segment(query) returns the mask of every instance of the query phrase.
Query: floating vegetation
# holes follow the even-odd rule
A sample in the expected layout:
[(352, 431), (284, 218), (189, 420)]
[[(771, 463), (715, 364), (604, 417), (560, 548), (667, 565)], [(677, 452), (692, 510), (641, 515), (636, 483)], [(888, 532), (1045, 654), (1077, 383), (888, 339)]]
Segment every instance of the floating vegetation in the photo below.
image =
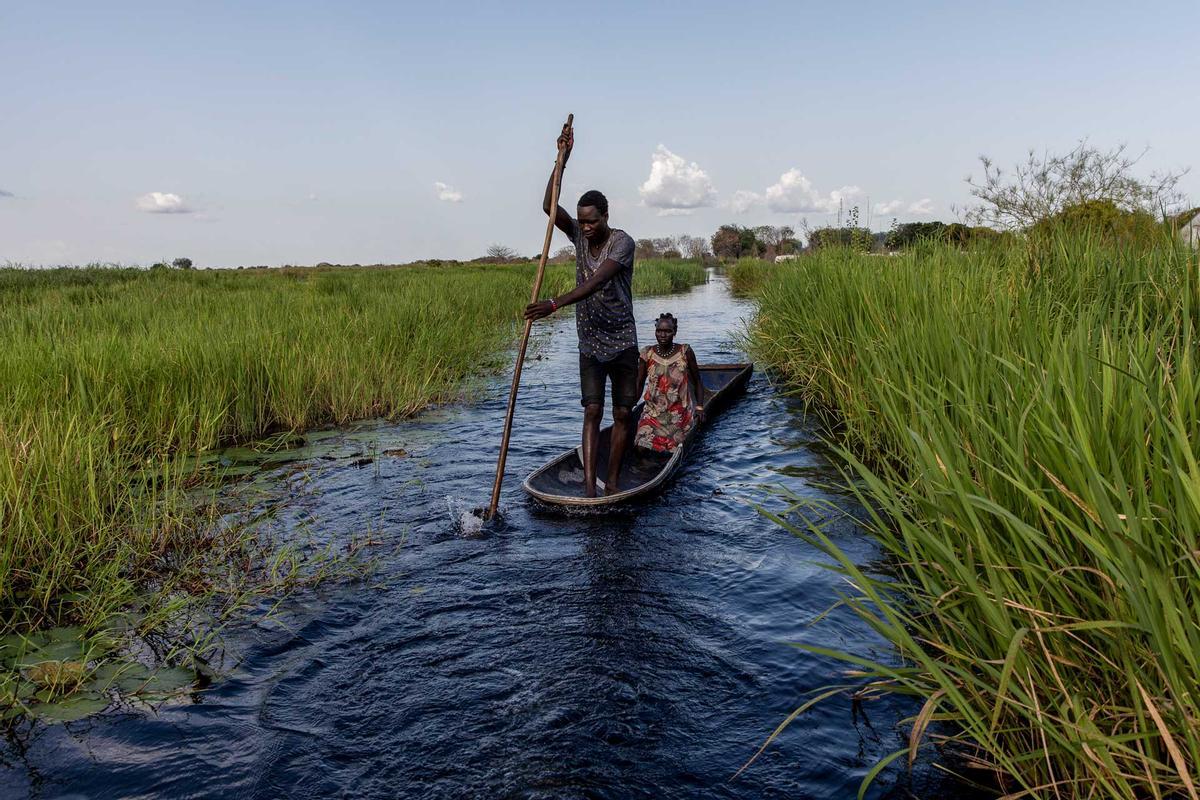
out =
[(28, 635), (11, 634), (0, 640), (0, 720), (10, 720), (27, 715), (48, 722), (70, 722), (104, 710), (114, 702), (159, 703), (187, 692), (197, 683), (198, 675), (195, 671), (178, 666), (151, 667), (142, 662), (113, 656), (121, 651), (122, 635), (115, 629), (89, 637), (81, 627), (52, 628)]

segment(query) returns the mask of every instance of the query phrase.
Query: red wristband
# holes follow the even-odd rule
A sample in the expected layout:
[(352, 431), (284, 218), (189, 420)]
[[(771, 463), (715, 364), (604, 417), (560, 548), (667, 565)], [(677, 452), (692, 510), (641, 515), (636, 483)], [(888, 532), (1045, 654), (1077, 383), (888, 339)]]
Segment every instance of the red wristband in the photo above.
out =
[(558, 306), (553, 297), (548, 300), (551, 304), (552, 308), (552, 313), (557, 311)]

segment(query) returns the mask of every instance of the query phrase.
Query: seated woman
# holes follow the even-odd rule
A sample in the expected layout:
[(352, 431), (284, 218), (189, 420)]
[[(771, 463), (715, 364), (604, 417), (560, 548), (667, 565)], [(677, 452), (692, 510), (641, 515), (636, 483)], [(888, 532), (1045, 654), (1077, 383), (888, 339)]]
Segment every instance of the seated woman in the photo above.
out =
[(682, 442), (695, 423), (704, 416), (704, 389), (695, 354), (687, 344), (674, 344), (674, 338), (678, 329), (678, 322), (672, 314), (666, 313), (658, 318), (655, 328), (657, 344), (643, 349), (640, 355), (637, 385), (640, 390), (645, 384), (644, 405), (633, 442), (637, 447), (660, 452), (673, 452)]

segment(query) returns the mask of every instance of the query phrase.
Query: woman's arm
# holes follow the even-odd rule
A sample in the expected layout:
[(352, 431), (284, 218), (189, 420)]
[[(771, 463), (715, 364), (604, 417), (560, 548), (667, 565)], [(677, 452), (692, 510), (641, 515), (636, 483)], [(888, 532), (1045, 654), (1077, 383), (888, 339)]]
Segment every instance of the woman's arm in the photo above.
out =
[(638, 371), (636, 383), (637, 390), (636, 397), (642, 397), (644, 393), (644, 387), (648, 372), (647, 365), (647, 354), (643, 350), (639, 355)]
[(704, 405), (706, 398), (706, 392), (698, 364), (693, 351), (690, 346), (684, 344), (685, 350), (686, 362), (690, 381), (695, 388), (693, 393), (697, 404), (697, 412), (702, 418), (705, 412)]

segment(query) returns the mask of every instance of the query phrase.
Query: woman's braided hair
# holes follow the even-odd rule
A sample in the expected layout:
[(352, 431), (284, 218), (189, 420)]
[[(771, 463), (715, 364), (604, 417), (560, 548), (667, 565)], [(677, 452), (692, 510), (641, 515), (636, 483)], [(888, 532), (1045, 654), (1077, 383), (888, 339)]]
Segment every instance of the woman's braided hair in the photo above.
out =
[(671, 322), (674, 330), (677, 331), (678, 329), (678, 319), (672, 314), (668, 312), (659, 315), (658, 320), (659, 321), (667, 320)]

